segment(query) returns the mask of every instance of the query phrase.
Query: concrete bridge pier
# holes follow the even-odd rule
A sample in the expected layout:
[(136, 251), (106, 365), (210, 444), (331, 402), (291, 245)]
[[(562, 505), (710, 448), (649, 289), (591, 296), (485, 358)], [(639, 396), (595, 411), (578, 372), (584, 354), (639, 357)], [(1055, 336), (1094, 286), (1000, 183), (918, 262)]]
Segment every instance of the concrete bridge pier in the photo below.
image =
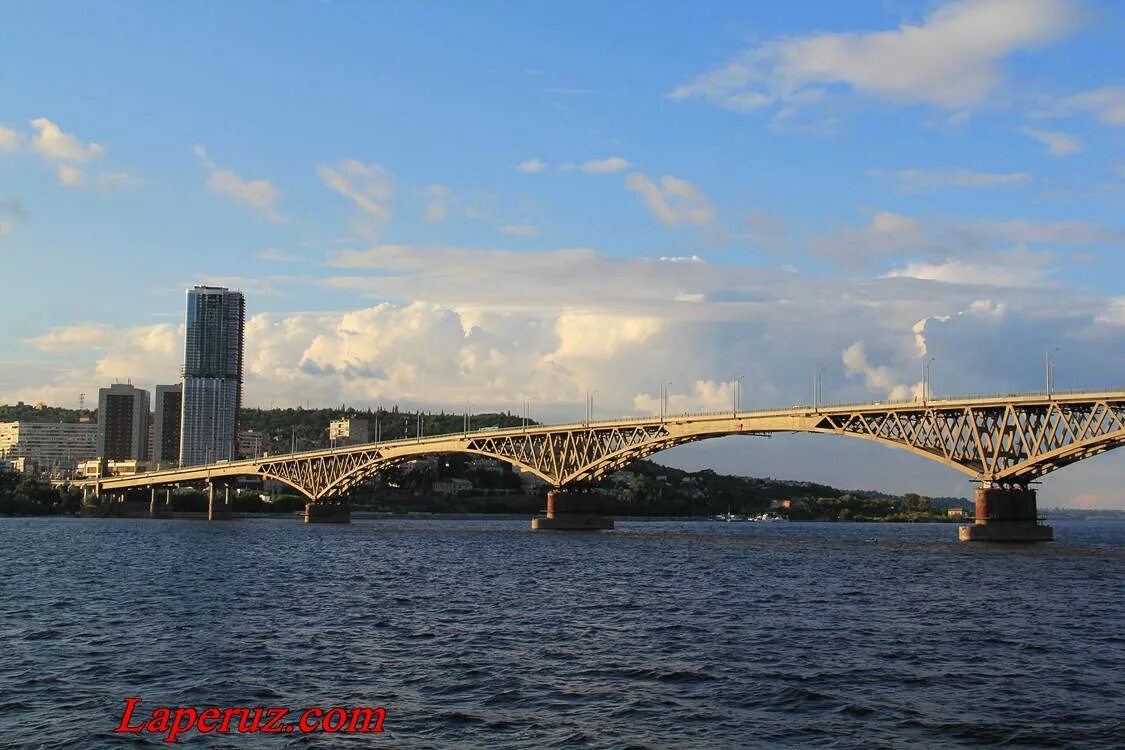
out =
[(546, 515), (532, 517), (532, 529), (541, 530), (592, 531), (614, 529), (613, 518), (597, 513), (592, 494), (587, 493), (567, 492), (560, 489), (548, 490), (547, 499)]
[(1039, 523), (1037, 516), (1036, 491), (1025, 487), (1009, 488), (982, 486), (976, 490), (974, 524), (959, 527), (959, 537), (961, 541), (1026, 542), (1052, 541), (1053, 537), (1053, 528)]
[(232, 507), (230, 499), (230, 489), (229, 485), (223, 485), (224, 495), (222, 501), (216, 502), (215, 482), (208, 481), (208, 521), (223, 520), (230, 520)]
[(155, 485), (150, 490), (149, 516), (152, 518), (170, 518), (172, 514), (171, 497), (171, 489), (163, 489), (164, 498), (162, 503), (158, 498), (160, 491)]
[(351, 524), (351, 504), (346, 501), (333, 502), (310, 502), (305, 505), (304, 523), (318, 523)]

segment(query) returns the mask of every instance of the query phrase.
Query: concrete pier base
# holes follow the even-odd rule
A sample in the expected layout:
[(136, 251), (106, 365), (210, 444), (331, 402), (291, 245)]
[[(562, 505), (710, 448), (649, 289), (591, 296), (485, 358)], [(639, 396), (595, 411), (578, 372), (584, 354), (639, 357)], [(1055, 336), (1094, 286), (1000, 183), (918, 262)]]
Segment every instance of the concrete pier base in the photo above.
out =
[(586, 531), (609, 530), (614, 528), (614, 522), (612, 518), (594, 512), (591, 495), (578, 493), (566, 493), (551, 489), (547, 495), (546, 515), (533, 517), (531, 525), (534, 530)]
[(224, 496), (225, 501), (216, 498), (215, 488), (213, 483), (209, 483), (208, 502), (208, 521), (225, 520), (230, 520), (232, 517), (232, 506), (230, 502), (229, 491), (229, 487), (225, 488)]
[(351, 520), (351, 507), (349, 503), (309, 503), (305, 505), (304, 523), (311, 523), (349, 524)]
[(976, 490), (976, 510), (974, 524), (959, 527), (959, 540), (964, 541), (1007, 542), (1022, 543), (1049, 541), (1053, 540), (1053, 528), (1038, 522), (1035, 490), (1020, 488), (1008, 488), (981, 487)]

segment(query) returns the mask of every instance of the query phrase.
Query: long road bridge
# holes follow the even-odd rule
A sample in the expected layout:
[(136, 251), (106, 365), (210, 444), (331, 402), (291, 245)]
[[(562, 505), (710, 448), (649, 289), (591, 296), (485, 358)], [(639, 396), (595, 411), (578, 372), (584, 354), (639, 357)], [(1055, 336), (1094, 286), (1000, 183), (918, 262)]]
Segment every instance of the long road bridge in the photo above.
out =
[(1051, 538), (1051, 529), (1037, 522), (1035, 492), (1029, 484), (1052, 471), (1125, 444), (1125, 390), (970, 397), (952, 399), (688, 414), (463, 432), (234, 461), (123, 476), (92, 478), (74, 483), (88, 493), (120, 493), (133, 488), (152, 488), (154, 506), (157, 488), (204, 482), (209, 486), (213, 518), (216, 506), (215, 487), (236, 477), (255, 476), (282, 481), (309, 499), (306, 520), (348, 518), (347, 491), (383, 469), (434, 454), (467, 453), (502, 460), (542, 478), (549, 486), (546, 516), (532, 521), (536, 528), (609, 528), (612, 522), (597, 515), (587, 496), (578, 491), (631, 462), (678, 445), (722, 436), (806, 432), (856, 437), (903, 449), (949, 466), (979, 481), (974, 525), (961, 528), (961, 539), (1032, 541)]

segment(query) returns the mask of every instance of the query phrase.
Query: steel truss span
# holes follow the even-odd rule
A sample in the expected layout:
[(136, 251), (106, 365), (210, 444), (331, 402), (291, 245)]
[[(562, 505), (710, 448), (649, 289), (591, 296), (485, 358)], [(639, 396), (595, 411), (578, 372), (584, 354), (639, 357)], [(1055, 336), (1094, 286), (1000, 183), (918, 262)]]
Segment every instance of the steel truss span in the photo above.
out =
[(676, 445), (723, 436), (801, 432), (834, 434), (867, 439), (907, 450), (970, 475), (987, 486), (1026, 487), (1028, 483), (1056, 469), (1125, 444), (1125, 391), (1035, 394), (911, 402), (686, 415), (469, 432), (283, 455), (127, 476), (80, 480), (76, 485), (109, 492), (203, 481), (218, 482), (241, 476), (258, 476), (282, 481), (314, 502), (332, 502), (378, 471), (428, 455), (466, 453), (500, 459), (540, 477), (552, 487), (561, 488), (592, 482), (630, 463)]

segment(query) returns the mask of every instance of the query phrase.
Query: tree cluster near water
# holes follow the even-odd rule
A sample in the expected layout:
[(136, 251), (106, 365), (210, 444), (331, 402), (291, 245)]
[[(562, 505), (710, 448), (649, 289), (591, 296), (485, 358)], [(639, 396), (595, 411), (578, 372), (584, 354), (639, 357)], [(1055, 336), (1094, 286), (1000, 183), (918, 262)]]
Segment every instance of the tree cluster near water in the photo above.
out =
[(62, 491), (48, 483), (24, 476), (10, 470), (0, 470), (0, 515), (46, 515), (78, 512), (81, 507), (81, 494)]

